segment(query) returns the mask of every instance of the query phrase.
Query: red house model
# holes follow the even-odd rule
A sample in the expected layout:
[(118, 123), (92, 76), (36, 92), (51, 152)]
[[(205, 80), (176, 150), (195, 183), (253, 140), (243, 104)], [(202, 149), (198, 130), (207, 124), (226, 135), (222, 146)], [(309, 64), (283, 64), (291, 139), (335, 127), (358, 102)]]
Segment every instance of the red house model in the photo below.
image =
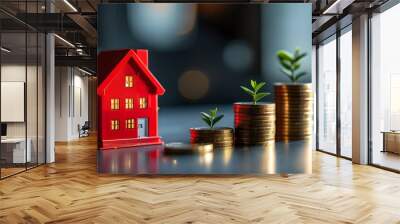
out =
[(158, 95), (163, 95), (165, 90), (148, 68), (148, 50), (135, 50), (127, 49), (125, 50), (107, 51), (99, 54), (98, 59), (98, 77), (99, 85), (97, 90), (98, 98), (98, 139), (100, 148), (105, 149), (157, 144), (162, 144), (162, 140), (158, 134)]

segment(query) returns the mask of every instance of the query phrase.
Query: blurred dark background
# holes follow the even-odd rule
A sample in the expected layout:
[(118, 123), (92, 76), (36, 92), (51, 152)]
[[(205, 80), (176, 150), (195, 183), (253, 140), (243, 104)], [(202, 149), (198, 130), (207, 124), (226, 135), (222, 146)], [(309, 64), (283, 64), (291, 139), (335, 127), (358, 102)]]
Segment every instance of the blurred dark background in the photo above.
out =
[[(159, 98), (160, 105), (201, 104), (228, 104), (238, 101), (249, 101), (248, 96), (240, 89), (239, 85), (248, 85), (249, 79), (254, 79), (267, 82), (267, 90), (272, 90), (273, 82), (287, 80), (279, 71), (278, 61), (275, 56), (275, 52), (280, 49), (294, 50), (295, 47), (300, 47), (304, 51), (311, 52), (311, 4), (188, 4), (134, 3), (132, 4), (103, 4), (98, 7), (98, 52), (115, 49), (132, 48), (140, 48), (149, 49), (149, 59), (150, 69), (167, 90), (165, 95)], [(310, 53), (308, 59), (303, 62), (303, 68), (310, 71), (311, 63)], [(307, 78), (302, 81), (309, 82), (311, 78)], [(271, 95), (266, 101), (273, 100)]]

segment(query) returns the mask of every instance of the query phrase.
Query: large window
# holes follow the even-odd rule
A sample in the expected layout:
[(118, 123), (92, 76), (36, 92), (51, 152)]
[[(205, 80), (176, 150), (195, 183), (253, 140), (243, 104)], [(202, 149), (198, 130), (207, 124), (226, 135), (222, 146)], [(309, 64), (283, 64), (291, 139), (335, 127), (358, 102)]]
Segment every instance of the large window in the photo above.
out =
[(350, 158), (352, 157), (352, 38), (351, 25), (346, 29), (345, 29), (340, 37), (340, 152), (341, 156), (344, 156)]
[(318, 122), (317, 132), (317, 148), (322, 151), (334, 154), (343, 157), (348, 158), (352, 158), (352, 26), (350, 25), (341, 30), (335, 35), (331, 37), (319, 44), (317, 58), (318, 69), (317, 76), (318, 92), (317, 105), (318, 113), (316, 118)]
[(337, 71), (336, 60), (337, 51), (336, 46), (336, 37), (334, 36), (323, 43), (319, 45), (318, 52), (318, 119), (318, 143), (317, 147), (320, 150), (332, 153), (336, 153), (336, 129), (336, 83)]
[(399, 58), (400, 46), (399, 42), (400, 38), (399, 24), (400, 18), (400, 5), (397, 5), (384, 12), (373, 16), (371, 20), (372, 25), (371, 29), (372, 35), (371, 39), (372, 41), (371, 57), (372, 61), (371, 84), (371, 109), (370, 113), (371, 123), (371, 128), (372, 152), (370, 155), (373, 164), (393, 169), (400, 170), (400, 102), (399, 98), (400, 94), (400, 75)]

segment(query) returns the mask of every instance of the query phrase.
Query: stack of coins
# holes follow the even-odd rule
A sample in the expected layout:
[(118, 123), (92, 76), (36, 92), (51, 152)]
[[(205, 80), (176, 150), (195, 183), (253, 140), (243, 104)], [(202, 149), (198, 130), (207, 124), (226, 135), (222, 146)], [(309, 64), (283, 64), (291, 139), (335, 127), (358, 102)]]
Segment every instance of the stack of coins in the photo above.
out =
[(228, 147), (232, 147), (234, 142), (233, 137), (233, 128), (217, 127), (215, 128), (191, 128), (190, 131), (190, 141), (192, 144), (197, 143), (212, 143), (214, 148)]
[(236, 144), (241, 145), (252, 145), (267, 144), (275, 138), (275, 104), (271, 103), (259, 103), (255, 104), (251, 103), (234, 103), (234, 108), (235, 142)]
[(301, 140), (310, 139), (312, 135), (313, 121), (313, 93), (311, 84), (295, 84), (276, 84), (275, 87), (276, 119), (276, 140), (281, 141)]

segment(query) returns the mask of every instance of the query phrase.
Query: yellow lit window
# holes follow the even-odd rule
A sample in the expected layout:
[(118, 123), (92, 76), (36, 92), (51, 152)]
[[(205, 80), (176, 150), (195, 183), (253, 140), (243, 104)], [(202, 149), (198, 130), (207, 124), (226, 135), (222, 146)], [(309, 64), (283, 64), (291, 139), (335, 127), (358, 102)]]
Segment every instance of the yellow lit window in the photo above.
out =
[(111, 130), (119, 130), (119, 121), (117, 120), (111, 120)]
[(128, 98), (126, 99), (125, 100), (125, 108), (128, 109), (133, 109), (133, 99), (132, 98)]
[(119, 108), (119, 99), (111, 99), (111, 109), (114, 110), (118, 110)]
[(140, 99), (139, 97), (139, 108), (142, 109), (147, 108), (147, 99), (145, 97), (141, 97)]
[(134, 119), (128, 119), (125, 121), (125, 125), (127, 129), (133, 129), (134, 127)]
[(142, 109), (147, 108), (147, 99), (143, 97), (141, 98), (139, 98), (139, 107)]
[(133, 76), (129, 75), (127, 76), (125, 76), (125, 87), (133, 87)]

